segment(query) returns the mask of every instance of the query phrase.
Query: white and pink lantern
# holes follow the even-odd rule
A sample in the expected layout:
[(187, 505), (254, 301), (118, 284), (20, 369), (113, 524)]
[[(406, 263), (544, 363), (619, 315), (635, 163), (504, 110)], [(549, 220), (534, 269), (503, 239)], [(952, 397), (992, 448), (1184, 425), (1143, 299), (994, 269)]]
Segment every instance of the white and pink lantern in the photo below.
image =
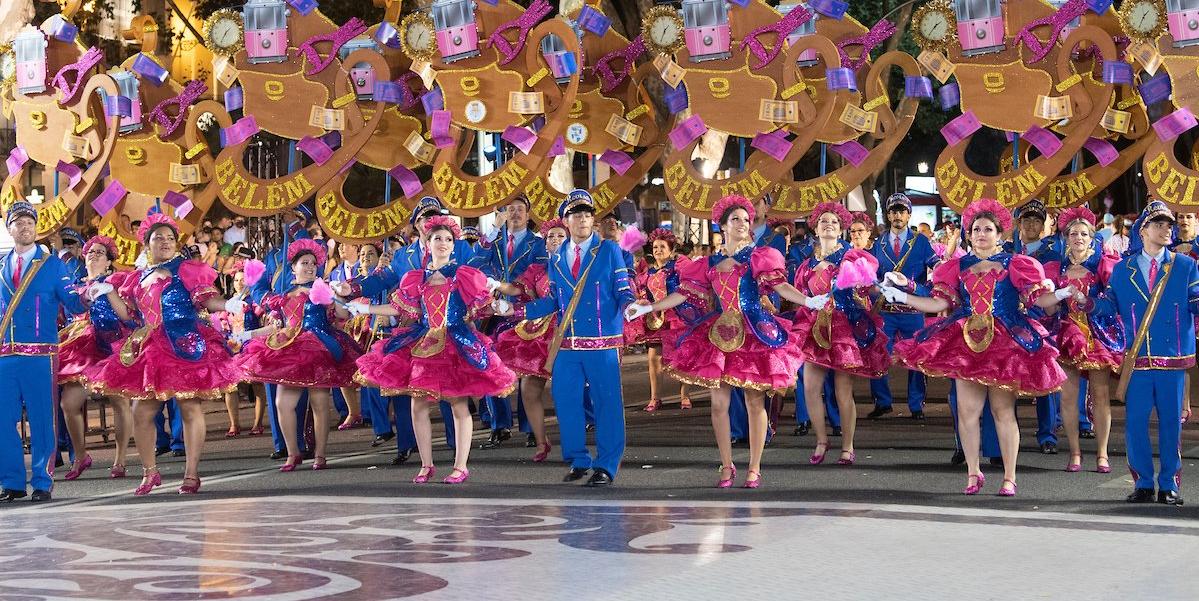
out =
[(248, 62), (252, 64), (283, 62), (287, 59), (288, 36), (287, 23), (288, 11), (285, 0), (250, 0), (243, 6), (244, 38)]
[(473, 0), (436, 0), (430, 8), (434, 23), (437, 45), (443, 61), (448, 63), (480, 55), (477, 25), (474, 12), (475, 4)]
[(974, 56), (1002, 51), (1004, 47), (1005, 26), (1001, 0), (955, 0), (954, 5), (958, 28), (958, 37), (964, 56)]
[(681, 8), (684, 24), (684, 32), (686, 45), (691, 62), (699, 62), (724, 59), (731, 56), (730, 48), (731, 42), (727, 0), (683, 0)]
[(16, 82), (19, 92), (26, 94), (40, 93), (46, 91), (47, 67), (47, 41), (44, 34), (38, 29), (31, 27), (27, 27), (20, 32), (13, 41), (16, 69)]
[[(797, 3), (781, 3), (775, 8), (782, 16), (787, 14), (797, 6), (802, 6), (807, 9), (812, 13), (812, 18), (787, 35), (786, 40), (788, 46), (793, 46), (798, 42), (800, 38), (812, 35), (816, 32), (816, 21), (818, 17), (817, 13), (811, 10), (807, 3), (803, 2)], [(809, 49), (802, 52), (796, 62), (801, 66), (812, 66), (818, 63), (818, 57), (815, 49)]]
[[(551, 74), (558, 83), (567, 83), (574, 74), (578, 72), (578, 60), (575, 54), (568, 50), (564, 40), (553, 33), (542, 38), (540, 45), (541, 52)], [(572, 22), (572, 27), (579, 36), (579, 30), (578, 25)]]
[[(373, 96), (374, 86), (376, 82), (376, 77), (374, 69), (369, 63), (359, 62), (350, 67), (349, 74), (358, 100), (371, 100)], [(340, 60), (345, 61), (348, 56), (355, 51), (365, 49), (380, 52), (379, 45), (373, 40), (369, 38), (355, 38), (342, 45), (338, 53)]]
[(120, 96), (128, 98), (130, 102), (130, 115), (121, 117), (118, 128), (119, 133), (128, 133), (142, 129), (142, 107), (140, 99), (140, 82), (136, 74), (126, 70), (118, 70), (110, 73), (119, 90)]
[(1168, 27), (1175, 47), (1185, 47), (1199, 44), (1199, 0), (1167, 0)]

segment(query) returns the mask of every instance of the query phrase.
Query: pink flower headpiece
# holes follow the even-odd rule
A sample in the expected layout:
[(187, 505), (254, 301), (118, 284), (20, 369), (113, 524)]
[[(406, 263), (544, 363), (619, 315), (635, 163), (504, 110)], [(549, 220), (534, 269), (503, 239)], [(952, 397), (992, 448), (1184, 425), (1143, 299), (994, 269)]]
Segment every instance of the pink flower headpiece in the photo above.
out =
[(110, 261), (115, 260), (119, 255), (115, 242), (109, 237), (96, 235), (90, 238), (83, 246), (83, 254), (86, 256), (92, 247), (99, 246), (103, 246), (106, 250), (107, 256)]
[(1059, 232), (1065, 234), (1073, 223), (1081, 220), (1091, 227), (1092, 232), (1096, 226), (1096, 215), (1085, 206), (1080, 206), (1064, 210), (1058, 215), (1057, 224)]
[(874, 222), (872, 217), (868, 214), (864, 212), (859, 211), (852, 213), (851, 223), (861, 223), (867, 227), (867, 229), (874, 229)]
[(310, 253), (314, 255), (318, 266), (325, 264), (327, 257), (326, 250), (323, 244), (310, 239), (300, 239), (291, 242), (288, 248), (288, 263), (293, 264), (299, 256), (306, 253)]
[(149, 237), (155, 229), (164, 225), (171, 228), (177, 237), (179, 230), (177, 223), (171, 218), (165, 214), (161, 213), (151, 213), (142, 221), (138, 229), (138, 237), (143, 243), (147, 243)]
[(786, 228), (789, 233), (794, 234), (794, 223), (791, 219), (781, 218), (770, 218), (767, 222), (768, 227), (772, 230), (776, 229), (780, 227)]
[(441, 227), (445, 227), (450, 230), (455, 240), (461, 238), (461, 230), (456, 220), (451, 217), (440, 215), (427, 218), (423, 225), (423, 234), (428, 235), (434, 228)]
[(678, 245), (678, 239), (672, 231), (664, 228), (657, 228), (651, 232), (648, 238), (651, 242), (659, 240), (667, 242), (672, 248)]
[(746, 210), (751, 222), (755, 219), (755, 211), (752, 203), (746, 198), (740, 195), (730, 195), (722, 198), (713, 206), (711, 214), (711, 220), (713, 223), (720, 224), (725, 213), (732, 208), (741, 208)]
[(813, 209), (809, 219), (810, 224), (816, 222), (825, 213), (832, 213), (838, 218), (842, 229), (848, 229), (852, 219), (851, 213), (844, 206), (839, 203), (831, 202), (824, 202), (816, 205)]
[(980, 199), (970, 203), (963, 213), (963, 226), (968, 233), (971, 230), (974, 220), (980, 215), (984, 213), (991, 213), (998, 222), (999, 227), (1005, 232), (1011, 230), (1012, 226), (1012, 218), (1008, 209), (994, 199)]
[(553, 218), (543, 222), (539, 228), (539, 233), (544, 237), (548, 235), (549, 231), (556, 228), (565, 230), (567, 229), (563, 222), (560, 218)]

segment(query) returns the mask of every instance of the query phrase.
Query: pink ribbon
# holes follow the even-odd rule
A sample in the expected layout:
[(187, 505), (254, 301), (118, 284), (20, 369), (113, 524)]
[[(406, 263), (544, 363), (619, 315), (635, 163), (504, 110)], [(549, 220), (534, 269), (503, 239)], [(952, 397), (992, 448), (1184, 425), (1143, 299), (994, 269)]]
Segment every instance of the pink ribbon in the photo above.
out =
[[(774, 24), (762, 26), (751, 31), (741, 44), (742, 51), (748, 48), (758, 61), (753, 68), (758, 69), (764, 67), (774, 60), (783, 48), (785, 38), (793, 31), (812, 19), (813, 14), (801, 5), (797, 4), (784, 16)], [(764, 33), (776, 33), (776, 42), (768, 51), (757, 37)]]
[(116, 207), (126, 194), (126, 189), (120, 181), (113, 179), (103, 191), (91, 203), (93, 207), (99, 215), (103, 216)]
[[(1082, 16), (1088, 7), (1086, 0), (1070, 0), (1052, 15), (1035, 20), (1027, 24), (1016, 36), (1019, 41), (1024, 43), (1032, 53), (1031, 64), (1043, 60), (1057, 42), (1063, 29), (1067, 27), (1071, 21)], [(1045, 25), (1050, 25), (1053, 29), (1052, 34), (1047, 41), (1043, 42), (1033, 34), (1032, 30)]]
[[(336, 59), (340, 47), (366, 30), (366, 25), (361, 19), (353, 17), (336, 31), (330, 34), (324, 34), (311, 37), (300, 45), (299, 50), (311, 66), (305, 75), (313, 75), (323, 70)], [(322, 42), (331, 42), (331, 47), (327, 56), (322, 58), (315, 48), (315, 45)]]
[[(529, 32), (534, 27), (546, 16), (552, 11), (552, 7), (547, 0), (535, 0), (521, 16), (498, 27), (489, 37), (489, 41), (503, 57), (500, 62), (501, 65), (506, 65), (515, 59), (523, 49)], [(503, 34), (511, 29), (519, 29), (517, 40), (515, 44), (509, 43)]]
[(19, 172), (28, 161), (29, 159), (27, 152), (20, 146), (15, 146), (6, 160), (7, 171), (10, 175)]
[[(415, 94), (409, 86), (409, 82), (414, 79), (420, 81), (419, 75), (409, 70), (394, 81), (401, 87), (401, 98), (399, 104), (400, 108), (405, 109), (409, 109), (413, 107), (420, 101), (420, 97)], [(421, 89), (424, 89), (422, 84)]]
[(634, 163), (633, 159), (626, 153), (618, 150), (608, 149), (600, 156), (598, 160), (607, 164), (617, 171), (620, 175), (624, 175)]
[[(194, 103), (196, 99), (207, 91), (207, 86), (199, 80), (193, 80), (188, 82), (177, 96), (160, 101), (148, 114), (148, 119), (163, 128), (160, 137), (164, 139), (173, 135), (186, 118), (187, 114), (187, 107)], [(176, 107), (176, 114), (172, 116), (166, 110), (171, 107)]]
[[(85, 81), (84, 74), (98, 64), (104, 57), (103, 51), (95, 47), (91, 47), (75, 62), (62, 67), (53, 78), (53, 85), (63, 93), (63, 102), (71, 102), (78, 93)], [(74, 73), (74, 81), (69, 83), (67, 77)]]
[(56, 172), (61, 173), (69, 178), (68, 189), (74, 188), (79, 182), (82, 176), (82, 169), (77, 165), (59, 160), (56, 166)]
[[(880, 44), (894, 34), (897, 30), (895, 24), (883, 18), (875, 24), (865, 35), (843, 40), (837, 43), (838, 50), (843, 66), (855, 71), (861, 68), (869, 58), (870, 52)], [(862, 45), (861, 55), (856, 59), (851, 59), (844, 48), (854, 45)]]
[[(641, 35), (639, 35), (623, 49), (610, 52), (601, 57), (596, 64), (595, 71), (601, 82), (601, 92), (607, 94), (613, 91), (627, 78), (631, 75), (636, 59), (645, 52), (646, 48)], [(610, 63), (618, 58), (624, 61), (619, 74), (615, 73)]]
[(555, 139), (551, 147), (547, 153), (547, 158), (550, 158), (565, 154), (565, 142), (563, 136), (559, 135)]
[(162, 202), (176, 209), (180, 207), (189, 200), (188, 197), (176, 191), (168, 190), (162, 198)]
[(296, 148), (303, 152), (318, 165), (324, 165), (331, 158), (333, 151), (327, 143), (323, 139), (306, 136), (296, 144)]
[(400, 164), (388, 171), (388, 175), (396, 180), (400, 185), (406, 198), (411, 198), (422, 189), (422, 185), (417, 175), (405, 166)]

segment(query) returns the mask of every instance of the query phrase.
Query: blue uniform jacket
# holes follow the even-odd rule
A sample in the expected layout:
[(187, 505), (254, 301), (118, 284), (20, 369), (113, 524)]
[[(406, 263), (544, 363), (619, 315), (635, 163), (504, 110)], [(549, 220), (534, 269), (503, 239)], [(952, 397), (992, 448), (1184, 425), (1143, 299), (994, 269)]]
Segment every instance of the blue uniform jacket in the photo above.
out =
[[(12, 318), (4, 332), (0, 333), (0, 355), (25, 354), (49, 354), (58, 350), (58, 318), (62, 309), (68, 314), (79, 314), (87, 311), (75, 289), (75, 283), (65, 264), (57, 257), (38, 246), (29, 265), (23, 266), (22, 281), (23, 291), (13, 284), (11, 251), (4, 253), (0, 279), (0, 315), (6, 314), (13, 302), (18, 303), (13, 311)], [(36, 266), (37, 271), (30, 280)]]
[(495, 243), (486, 248), (478, 246), (469, 264), (478, 269), (488, 276), (502, 282), (515, 282), (530, 265), (545, 262), (548, 257), (544, 240), (527, 230), (522, 240), (515, 246), (513, 257), (510, 261), (507, 255), (508, 227), (504, 225)]
[[(616, 348), (624, 345), (623, 332), (624, 325), (623, 310), (635, 300), (630, 284), (631, 271), (626, 267), (621, 248), (615, 242), (604, 240), (594, 233), (581, 261), (580, 276), (587, 275), (586, 281), (577, 281), (571, 274), (571, 262), (565, 254), (569, 244), (564, 244), (549, 258), (548, 269), (550, 284), (548, 296), (528, 303), (516, 316), (520, 319), (535, 319), (557, 312), (559, 319), (559, 328), (565, 328), (561, 349), (580, 350), (595, 350)], [(571, 321), (567, 324), (563, 317), (575, 294), (582, 294)]]
[[(1164, 263), (1171, 266), (1171, 273), (1144, 342), (1137, 350), (1136, 369), (1178, 369), (1194, 365), (1196, 343), (1194, 315), (1199, 314), (1199, 272), (1195, 260), (1185, 255), (1166, 251)], [(1123, 258), (1115, 266), (1107, 288), (1095, 301), (1093, 311), (1103, 315), (1118, 315), (1125, 327), (1128, 344), (1132, 345), (1147, 309), (1151, 292), (1147, 280), (1147, 274), (1142, 273), (1137, 263), (1137, 253)]]
[[(377, 269), (367, 277), (351, 282), (355, 295), (371, 298), (387, 293), (398, 285), (402, 277), (410, 271), (424, 269), (427, 260), (425, 250), (419, 241), (408, 245), (396, 251), (392, 260), (390, 269)], [(471, 245), (463, 240), (456, 240), (452, 258), (458, 265), (466, 265), (470, 263), (473, 253)]]
[[(893, 233), (889, 229), (877, 239), (869, 251), (879, 262), (878, 277), (881, 282), (885, 273), (895, 271), (901, 273), (914, 283), (913, 292), (918, 296), (929, 296), (928, 273), (939, 261), (929, 239), (915, 231), (909, 230), (906, 241), (901, 245), (899, 256), (895, 255), (892, 241)], [(885, 303), (881, 310), (889, 312), (899, 311), (906, 312), (915, 312), (911, 309), (903, 310)]]

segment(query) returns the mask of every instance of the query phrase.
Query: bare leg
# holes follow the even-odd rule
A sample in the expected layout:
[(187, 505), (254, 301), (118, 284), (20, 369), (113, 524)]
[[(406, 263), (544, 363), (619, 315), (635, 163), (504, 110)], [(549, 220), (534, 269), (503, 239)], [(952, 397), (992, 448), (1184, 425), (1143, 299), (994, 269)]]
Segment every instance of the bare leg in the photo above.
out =
[(312, 409), (315, 440), (314, 457), (325, 458), (326, 454), (327, 442), (329, 430), (330, 412), (332, 404), (331, 389), (319, 388), (309, 388), (309, 401)]
[(266, 393), (264, 384), (260, 382), (253, 382), (251, 388), (255, 401), (254, 419), (252, 429), (258, 429), (263, 427), (263, 421), (266, 417)]
[(651, 399), (658, 399), (658, 384), (659, 374), (661, 370), (661, 361), (658, 349), (652, 346), (647, 346), (647, 359), (649, 376), (650, 392)]
[(224, 398), (225, 403), (230, 423), (230, 433), (240, 432), (241, 429), (239, 415), (239, 408), (240, 394), (237, 389), (231, 392), (225, 393)]
[(711, 389), (711, 420), (721, 462), (722, 470), (721, 479), (731, 478), (731, 472), (733, 464), (730, 422), (728, 412), (730, 402), (731, 388), (723, 383), (720, 387)]
[(810, 362), (804, 363), (803, 382), (805, 394), (805, 402), (812, 424), (812, 428), (816, 435), (817, 454), (822, 455), (827, 449), (829, 442), (827, 428), (825, 422), (826, 415), (823, 400), (823, 387), (828, 369)]
[(178, 400), (184, 424), (184, 442), (187, 449), (184, 478), (198, 478), (198, 464), (201, 458), (206, 436), (206, 422), (201, 399)]
[[(761, 458), (763, 454), (768, 423), (768, 416), (765, 407), (765, 392), (746, 389), (745, 394), (746, 407), (748, 416), (750, 452), (749, 463), (749, 471), (755, 473), (756, 477), (747, 476), (747, 482), (760, 479), (761, 465)], [(728, 441), (728, 435), (724, 438)]]
[(546, 431), (543, 398), (546, 388), (546, 380), (531, 376), (526, 376), (521, 379), (521, 393), (525, 411), (538, 447), (548, 443)]
[[(154, 422), (155, 416), (162, 410), (162, 403), (154, 399), (148, 399), (134, 401), (132, 406), (134, 423), (134, 433), (135, 445), (145, 472), (157, 472), (156, 461), (156, 430)], [(146, 482), (145, 477), (142, 484)]]
[(343, 425), (350, 424), (362, 418), (359, 389), (351, 387), (343, 387), (341, 390), (347, 406), (348, 412)]
[(289, 456), (288, 460), (290, 464), (292, 457), (300, 457), (301, 455), (296, 429), (297, 425), (296, 409), (301, 392), (299, 388), (289, 386), (277, 385), (276, 390), (276, 409), (279, 426), (282, 431), (287, 451)]
[(455, 452), (454, 468), (464, 472), (467, 468), (467, 464), (473, 433), (473, 422), (466, 397), (457, 397), (450, 400), (453, 415), (455, 431), (455, 441), (456, 445)]
[(854, 452), (854, 435), (856, 428), (857, 411), (852, 388), (852, 374), (841, 371), (834, 371), (834, 390), (841, 418), (842, 436), (842, 454), (844, 458)]
[(1080, 385), (1080, 372), (1072, 366), (1063, 364), (1062, 368), (1066, 372), (1067, 378), (1061, 388), (1061, 400), (1060, 404), (1063, 424), (1067, 435), (1070, 453), (1070, 464), (1077, 464), (1081, 462), (1078, 398)]
[(959, 378), (956, 382), (958, 402), (958, 430), (968, 470), (968, 476), (977, 476), (980, 472), (979, 464), (980, 444), (981, 437), (980, 430), (980, 419), (983, 407), (986, 401), (986, 388), (978, 383)]
[(122, 466), (126, 465), (129, 438), (133, 430), (133, 416), (128, 400), (122, 397), (110, 396), (109, 402), (115, 416), (115, 453), (114, 466)]
[(1109, 467), (1108, 450), (1112, 418), (1110, 400), (1110, 372), (1103, 370), (1090, 371), (1089, 381), (1093, 404), (1093, 428), (1096, 435), (1097, 453), (1097, 459), (1102, 460), (1098, 464)]
[(86, 406), (86, 395), (82, 387), (76, 383), (70, 383), (63, 386), (60, 401), (60, 405), (67, 427), (74, 451), (75, 461), (74, 467), (82, 463), (87, 453), (85, 417), (84, 413)]
[(434, 466), (432, 452), (432, 429), (429, 415), (430, 405), (430, 398), (413, 396), (411, 404), (412, 421), (417, 442), (418, 453), (423, 467), (429, 467)]
[[(990, 388), (989, 393), (992, 414), (995, 420), (1004, 466), (1004, 479), (1014, 483), (1020, 435), (1015, 413), (1015, 396), (1013, 392), (997, 388)], [(1076, 403), (1076, 398), (1068, 403), (1064, 401), (1062, 404)], [(1075, 426), (1077, 429), (1077, 416), (1075, 416)]]

